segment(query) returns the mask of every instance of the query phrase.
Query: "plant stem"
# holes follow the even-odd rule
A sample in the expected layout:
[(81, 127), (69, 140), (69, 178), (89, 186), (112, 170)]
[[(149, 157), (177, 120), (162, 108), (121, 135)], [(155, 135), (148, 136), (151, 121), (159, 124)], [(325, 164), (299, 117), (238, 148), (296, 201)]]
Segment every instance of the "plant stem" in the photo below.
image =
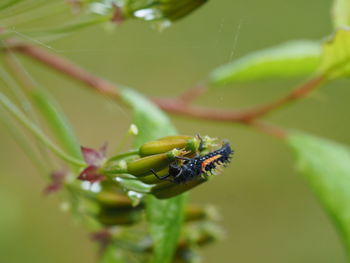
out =
[(30, 131), (43, 143), (50, 149), (59, 157), (68, 162), (74, 165), (81, 167), (85, 167), (86, 165), (85, 163), (72, 157), (64, 152), (53, 143), (43, 132), (24, 115), (3, 93), (0, 93), (0, 104), (9, 112), (25, 127)]
[(55, 136), (61, 144), (64, 150), (72, 156), (82, 161), (83, 159), (80, 149), (80, 145), (69, 122), (52, 97), (45, 93), (43, 89), (39, 88), (38, 85), (26, 70), (10, 49), (9, 48), (5, 55), (6, 60), (9, 70), (23, 88), (26, 94), (25, 99), (30, 98), (33, 103), (46, 120)]
[(10, 48), (20, 52), (45, 64), (69, 76), (86, 84), (96, 90), (106, 95), (119, 99), (120, 97), (119, 91), (115, 85), (105, 80), (94, 75), (75, 65), (69, 61), (45, 50), (39, 47), (23, 44), (16, 44), (15, 46)]
[(306, 96), (324, 82), (326, 81), (326, 77), (323, 75), (317, 75), (295, 89), (285, 96), (278, 99), (265, 105), (256, 107), (252, 109), (248, 110), (241, 115), (242, 119), (249, 121), (263, 116), (271, 112), (276, 109), (281, 108), (281, 107), (299, 99), (303, 98)]
[[(207, 89), (201, 86), (191, 89), (178, 98), (154, 98), (153, 101), (162, 109), (169, 112), (190, 117), (198, 118), (215, 121), (234, 122), (254, 127), (260, 130), (279, 137), (286, 133), (281, 129), (263, 122), (252, 122), (255, 120), (287, 104), (305, 97), (327, 79), (325, 75), (318, 75), (299, 86), (284, 97), (271, 102), (265, 105), (259, 106), (246, 110), (221, 110), (191, 105), (188, 103), (200, 95)], [(13, 44), (10, 48), (15, 50), (25, 55), (37, 60), (54, 69), (86, 84), (90, 87), (116, 100), (120, 101), (120, 95), (117, 86), (103, 79), (88, 72), (67, 60), (55, 54), (49, 52), (39, 47), (25, 44)]]
[(118, 154), (112, 157), (107, 161), (109, 162), (114, 161), (127, 157), (137, 155), (139, 154), (139, 150), (130, 150), (130, 151), (120, 154)]
[(14, 123), (9, 119), (7, 115), (3, 114), (2, 115), (0, 110), (0, 123), (2, 123), (7, 129), (9, 133), (14, 139), (14, 140), (20, 147), (26, 155), (28, 157), (38, 170), (40, 175), (44, 175), (48, 173), (49, 169), (48, 168), (47, 163), (43, 162), (41, 158), (39, 158), (38, 154), (39, 153), (35, 151), (30, 143), (27, 139), (25, 135), (21, 132), (19, 130)]

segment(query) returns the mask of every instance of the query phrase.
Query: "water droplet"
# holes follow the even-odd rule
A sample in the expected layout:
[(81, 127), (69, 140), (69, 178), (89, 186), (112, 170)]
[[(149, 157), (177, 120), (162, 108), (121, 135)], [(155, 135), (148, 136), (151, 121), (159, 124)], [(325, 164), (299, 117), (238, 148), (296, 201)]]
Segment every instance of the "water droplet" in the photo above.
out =
[(146, 8), (148, 9), (141, 9), (134, 12), (134, 16), (145, 20), (148, 21), (149, 21), (162, 18), (162, 14), (159, 10), (151, 8)]

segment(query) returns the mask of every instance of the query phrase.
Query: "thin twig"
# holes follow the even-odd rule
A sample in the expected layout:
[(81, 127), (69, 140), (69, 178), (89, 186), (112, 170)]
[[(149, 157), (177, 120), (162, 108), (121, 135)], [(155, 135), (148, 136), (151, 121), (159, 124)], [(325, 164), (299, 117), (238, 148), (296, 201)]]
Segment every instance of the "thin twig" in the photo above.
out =
[(242, 113), (242, 119), (247, 121), (256, 119), (265, 115), (273, 111), (297, 100), (305, 97), (308, 95), (322, 83), (326, 81), (326, 77), (323, 75), (318, 75), (313, 78), (298, 87), (285, 96), (278, 99), (277, 100), (264, 105), (253, 108)]
[[(280, 137), (284, 134), (280, 129), (260, 121), (255, 120), (287, 104), (307, 96), (312, 91), (327, 79), (322, 74), (311, 79), (298, 87), (285, 96), (267, 104), (244, 110), (222, 110), (190, 105), (189, 103), (206, 91), (206, 86), (200, 86), (190, 89), (178, 98), (154, 98), (153, 101), (162, 109), (168, 112), (181, 115), (209, 120), (215, 121), (234, 122), (240, 123), (252, 126), (258, 129)], [(56, 54), (51, 53), (39, 47), (26, 44), (14, 44), (11, 48), (50, 67), (55, 69), (60, 72), (84, 83), (90, 87), (102, 93), (115, 99), (120, 100), (120, 94), (117, 86), (108, 81), (96, 76), (74, 64), (66, 59), (61, 57)]]
[(28, 73), (23, 67), (22, 65), (15, 56), (10, 49), (6, 49), (4, 59), (5, 57), (6, 64), (12, 74), (16, 76), (16, 78), (20, 85), (26, 89), (31, 90), (35, 89), (35, 83), (34, 81)]
[[(170, 112), (194, 117), (222, 121), (231, 121), (248, 122), (264, 115), (286, 104), (306, 96), (326, 79), (321, 75), (313, 78), (295, 89), (286, 96), (267, 104), (250, 109), (238, 111), (236, 110), (219, 110), (190, 106), (184, 106), (207, 90), (204, 86), (199, 86), (192, 89), (185, 93), (178, 99), (169, 99), (157, 98), (153, 101), (162, 109)], [(86, 84), (92, 88), (104, 94), (120, 100), (119, 92), (116, 86), (110, 82), (92, 74), (56, 54), (51, 53), (39, 47), (25, 44), (15, 44), (12, 48), (53, 68), (69, 76)]]
[(119, 93), (117, 87), (113, 84), (101, 78), (94, 75), (79, 67), (75, 65), (69, 61), (55, 54), (49, 52), (39, 47), (31, 45), (21, 44), (16, 44), (11, 48), (20, 52), (45, 64), (57, 70), (58, 71), (70, 76), (75, 79), (80, 81), (84, 83), (98, 91), (106, 95), (119, 99)]
[(259, 120), (254, 120), (250, 122), (250, 126), (255, 128), (260, 131), (271, 135), (275, 137), (280, 138), (282, 139), (287, 137), (287, 131), (279, 127), (263, 121)]
[(183, 102), (181, 103), (187, 104), (191, 103), (193, 101), (204, 93), (208, 90), (207, 86), (203, 85), (198, 85), (194, 87), (189, 89), (179, 96), (179, 99)]

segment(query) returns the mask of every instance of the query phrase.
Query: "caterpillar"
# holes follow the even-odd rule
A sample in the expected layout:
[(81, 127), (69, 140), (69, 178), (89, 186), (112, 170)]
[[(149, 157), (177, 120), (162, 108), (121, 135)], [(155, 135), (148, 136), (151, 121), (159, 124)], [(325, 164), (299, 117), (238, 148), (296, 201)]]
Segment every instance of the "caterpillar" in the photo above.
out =
[[(185, 161), (180, 165), (172, 162), (169, 166), (169, 172), (167, 175), (160, 177), (152, 168), (151, 171), (159, 180), (167, 180), (179, 184), (185, 183), (194, 179), (198, 177), (202, 174), (208, 175), (208, 173), (211, 173), (220, 166), (225, 166), (229, 163), (232, 156), (234, 152), (231, 148), (229, 143), (225, 142), (222, 147), (218, 149), (203, 156), (197, 156), (193, 158), (180, 157), (176, 157), (177, 159)], [(171, 179), (168, 178), (171, 177)]]

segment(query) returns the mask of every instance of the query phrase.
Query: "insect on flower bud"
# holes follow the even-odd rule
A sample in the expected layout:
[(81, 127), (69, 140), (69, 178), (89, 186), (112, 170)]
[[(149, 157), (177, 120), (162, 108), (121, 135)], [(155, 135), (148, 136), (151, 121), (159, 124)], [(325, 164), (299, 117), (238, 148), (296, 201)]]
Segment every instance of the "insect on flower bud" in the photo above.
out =
[[(161, 182), (154, 174), (150, 172), (144, 176), (139, 177), (139, 180), (146, 184), (156, 184)], [(167, 175), (169, 172), (169, 167), (166, 167), (166, 168), (156, 171), (157, 175), (162, 177), (163, 176)]]

